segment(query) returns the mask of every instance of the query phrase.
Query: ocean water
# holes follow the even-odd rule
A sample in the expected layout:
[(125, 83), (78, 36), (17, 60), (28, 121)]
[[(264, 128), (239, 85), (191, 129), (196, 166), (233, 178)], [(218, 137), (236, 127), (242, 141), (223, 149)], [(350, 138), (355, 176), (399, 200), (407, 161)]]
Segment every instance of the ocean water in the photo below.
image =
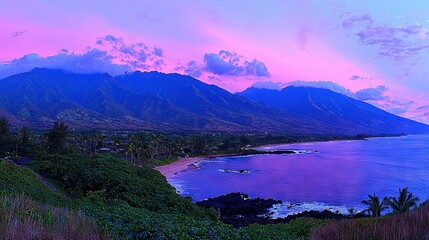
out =
[(191, 196), (194, 201), (198, 201), (232, 192), (239, 192), (246, 193), (251, 197), (272, 198), (281, 200), (285, 203), (273, 207), (274, 217), (281, 217), (306, 210), (321, 210), (328, 209), (345, 213), (351, 208), (358, 210), (365, 209), (361, 201), (367, 199), (369, 194), (375, 194), (381, 198), (388, 196), (397, 196), (399, 188), (408, 187), (411, 192), (422, 200), (429, 200), (429, 135), (411, 135), (402, 137), (380, 138), (373, 138), (361, 141), (337, 141), (290, 144), (267, 147), (261, 149), (296, 150), (297, 154), (271, 155), (260, 155), (233, 157), (221, 157), (203, 161), (198, 166), (179, 173), (168, 180), (183, 196)]

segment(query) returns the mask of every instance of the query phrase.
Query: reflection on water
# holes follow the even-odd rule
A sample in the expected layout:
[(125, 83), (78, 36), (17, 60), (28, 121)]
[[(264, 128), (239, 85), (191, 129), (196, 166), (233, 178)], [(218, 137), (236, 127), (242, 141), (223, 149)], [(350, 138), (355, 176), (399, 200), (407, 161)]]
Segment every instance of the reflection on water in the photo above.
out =
[[(342, 206), (362, 209), (361, 201), (373, 193), (381, 197), (388, 196), (396, 196), (399, 188), (408, 187), (411, 192), (423, 200), (429, 198), (429, 135), (414, 135), (405, 137), (385, 138), (375, 138), (365, 141), (337, 141), (293, 144), (270, 147), (266, 149), (274, 149), (307, 150), (306, 154), (266, 155), (261, 155), (221, 158), (205, 161), (200, 164), (201, 168), (195, 169), (180, 173), (169, 180), (172, 185), (180, 189), (182, 195), (190, 196), (196, 201), (232, 192), (243, 192), (252, 197), (272, 198), (294, 203), (312, 203), (316, 205)], [(245, 169), (247, 174), (235, 174)], [(219, 171), (221, 169), (229, 171)]]

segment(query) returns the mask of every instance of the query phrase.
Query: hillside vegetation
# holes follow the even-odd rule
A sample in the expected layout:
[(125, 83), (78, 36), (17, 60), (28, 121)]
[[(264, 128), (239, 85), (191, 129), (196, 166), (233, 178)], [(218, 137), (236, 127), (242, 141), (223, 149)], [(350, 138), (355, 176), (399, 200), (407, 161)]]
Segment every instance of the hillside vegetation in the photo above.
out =
[[(9, 132), (7, 121), (0, 118), (0, 128), (4, 130), (0, 132), (0, 154), (4, 156), (16, 146), (15, 150), (32, 157), (20, 162), (19, 158), (0, 159), (0, 239), (195, 239), (307, 239), (311, 237), (317, 239), (341, 239), (345, 236), (351, 239), (359, 237), (381, 239), (385, 236), (402, 237), (416, 236), (424, 239), (428, 232), (428, 210), (426, 205), (412, 212), (380, 217), (376, 208), (369, 208), (376, 218), (334, 222), (330, 220), (299, 218), (284, 224), (251, 225), (241, 228), (235, 228), (220, 221), (218, 212), (213, 209), (202, 208), (194, 204), (191, 198), (182, 198), (159, 172), (146, 165), (135, 166), (136, 161), (131, 158), (127, 161), (124, 155), (114, 156), (110, 153), (101, 154), (96, 151), (79, 152), (79, 145), (73, 144), (68, 135), (68, 127), (63, 123), (56, 122), (50, 131), (40, 137), (40, 141), (36, 143), (28, 129), (24, 128), (16, 135)], [(223, 151), (236, 148), (234, 142), (249, 143), (245, 135), (242, 139), (226, 137), (220, 146), (226, 146)], [(154, 147), (162, 156), (162, 141), (154, 141), (154, 137), (147, 143), (143, 137), (140, 146)], [(184, 152), (187, 145), (181, 141), (176, 151)], [(198, 141), (204, 148), (194, 152), (204, 153), (208, 142)], [(54, 191), (45, 184), (48, 180), (59, 191)], [(405, 189), (399, 191), (405, 196), (413, 196)], [(368, 204), (382, 208), (380, 204), (367, 200)], [(408, 208), (396, 208), (407, 210), (416, 205), (407, 204)], [(369, 197), (373, 200), (379, 200), (375, 195)], [(389, 198), (390, 202), (394, 203), (395, 198)], [(18, 166), (9, 159), (23, 165)], [(393, 235), (399, 232), (403, 235)]]
[(233, 94), (214, 85), (209, 85), (189, 76), (156, 72), (135, 72), (115, 77), (105, 73), (79, 74), (57, 69), (36, 68), (29, 72), (13, 75), (0, 81), (0, 113), (8, 117), (14, 126), (25, 125), (45, 130), (56, 120), (68, 122), (73, 128), (81, 130), (90, 129), (138, 130), (161, 131), (235, 132), (298, 134), (340, 134), (344, 135), (369, 134), (394, 134), (429, 133), (429, 126), (388, 113), (369, 104), (326, 89), (302, 87), (286, 87), (282, 91), (249, 89), (239, 94)]
[[(192, 203), (190, 198), (183, 198), (176, 194), (174, 190), (158, 172), (148, 167), (136, 167), (123, 160), (108, 156), (87, 157), (70, 155), (47, 155), (34, 162), (35, 169), (44, 175), (56, 180), (68, 198), (55, 193), (44, 185), (31, 170), (17, 166), (4, 160), (0, 161), (0, 173), (11, 172), (15, 174), (2, 174), (1, 181), (9, 184), (2, 185), (1, 208), (2, 217), (11, 221), (1, 220), (1, 236), (6, 237), (21, 233), (25, 236), (52, 239), (55, 234), (59, 236), (77, 236), (76, 239), (84, 239), (83, 235), (92, 237), (86, 239), (272, 239), (305, 238), (315, 226), (325, 225), (327, 221), (308, 219), (298, 219), (288, 224), (274, 225), (253, 225), (240, 229), (236, 229), (219, 221), (215, 211), (201, 208)], [(21, 182), (32, 183), (32, 191), (25, 187)], [(40, 230), (29, 233), (26, 229), (36, 228)], [(16, 176), (22, 179), (16, 182)]]
[(378, 218), (368, 218), (362, 219), (346, 220), (335, 222), (314, 230), (311, 235), (311, 238), (316, 240), (365, 239), (388, 239), (392, 240), (415, 239), (429, 239), (429, 203), (426, 202), (420, 207), (406, 213), (389, 215)]

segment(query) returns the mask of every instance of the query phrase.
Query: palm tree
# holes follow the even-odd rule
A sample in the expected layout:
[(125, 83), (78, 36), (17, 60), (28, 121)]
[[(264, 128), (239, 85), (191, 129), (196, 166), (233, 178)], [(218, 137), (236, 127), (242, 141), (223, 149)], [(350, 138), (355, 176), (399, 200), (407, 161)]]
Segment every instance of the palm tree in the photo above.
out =
[(365, 210), (368, 211), (371, 215), (373, 217), (377, 217), (381, 216), (381, 211), (387, 208), (387, 200), (385, 197), (381, 202), (380, 199), (374, 193), (371, 197), (371, 195), (368, 195), (369, 199), (367, 200), (362, 201), (361, 203), (368, 205), (368, 208)]
[(416, 197), (414, 197), (412, 193), (408, 192), (408, 188), (402, 188), (404, 189), (399, 189), (399, 198), (397, 199), (392, 197), (388, 199), (388, 203), (392, 209), (395, 213), (401, 213), (405, 212), (409, 210), (413, 207), (417, 206), (417, 202), (420, 200)]

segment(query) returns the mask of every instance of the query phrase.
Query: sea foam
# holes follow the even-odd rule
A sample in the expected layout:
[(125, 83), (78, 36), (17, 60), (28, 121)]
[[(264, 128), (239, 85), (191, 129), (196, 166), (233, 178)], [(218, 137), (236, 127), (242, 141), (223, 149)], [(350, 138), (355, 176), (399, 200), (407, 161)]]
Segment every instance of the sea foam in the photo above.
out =
[(275, 204), (273, 207), (269, 209), (269, 216), (274, 219), (279, 218), (284, 218), (290, 215), (298, 214), (307, 211), (321, 211), (328, 210), (334, 213), (339, 213), (345, 215), (349, 214), (349, 209), (353, 209), (355, 214), (356, 213), (361, 211), (365, 209), (361, 206), (348, 207), (346, 206), (332, 205), (324, 203), (318, 202), (310, 202), (298, 203), (284, 202), (280, 204)]

